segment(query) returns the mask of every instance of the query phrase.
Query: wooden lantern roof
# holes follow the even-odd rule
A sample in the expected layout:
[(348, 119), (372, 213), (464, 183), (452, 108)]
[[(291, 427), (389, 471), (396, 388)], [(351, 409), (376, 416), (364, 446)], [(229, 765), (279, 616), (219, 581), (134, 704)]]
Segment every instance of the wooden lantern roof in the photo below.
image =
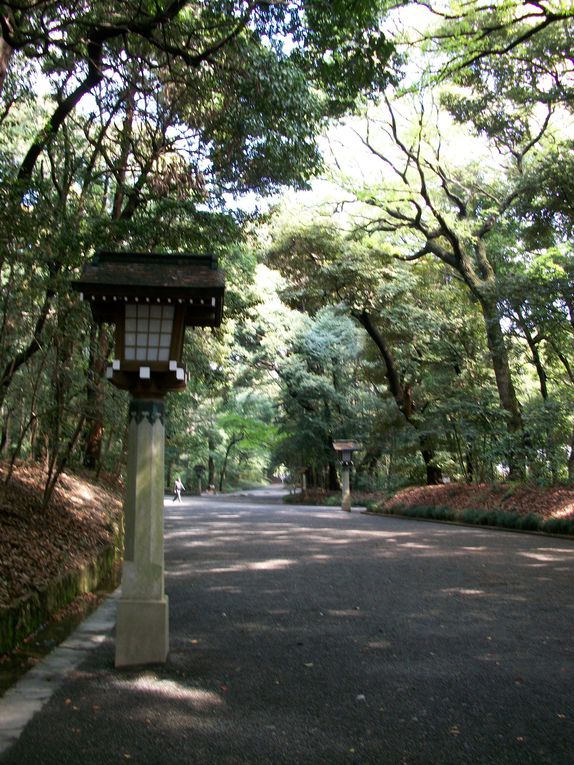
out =
[(333, 440), (333, 446), (336, 451), (355, 451), (361, 449), (361, 444), (354, 440)]
[(186, 326), (220, 326), (222, 317), (225, 283), (223, 271), (218, 270), (217, 258), (212, 255), (202, 255), (162, 253), (113, 252), (101, 251), (85, 266), (81, 276), (72, 286), (90, 303), (94, 319), (99, 323), (116, 321), (119, 304), (137, 302), (171, 304), (184, 308), (184, 322)]

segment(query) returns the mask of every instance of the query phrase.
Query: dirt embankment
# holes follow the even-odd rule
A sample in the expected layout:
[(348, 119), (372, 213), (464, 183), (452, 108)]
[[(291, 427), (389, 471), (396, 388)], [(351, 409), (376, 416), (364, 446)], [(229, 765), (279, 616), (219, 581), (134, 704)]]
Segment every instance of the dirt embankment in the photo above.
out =
[(511, 512), (525, 515), (532, 513), (548, 518), (562, 518), (574, 521), (574, 487), (542, 487), (519, 484), (487, 484), (471, 485), (455, 483), (433, 486), (408, 487), (398, 492), (391, 498), (380, 503), (378, 508), (390, 510), (394, 507), (411, 507), (418, 506), (447, 507), (457, 511), (468, 509)]
[(10, 482), (5, 485), (6, 467), (0, 464), (0, 607), (8, 606), (16, 600), (42, 588), (67, 572), (79, 569), (114, 541), (114, 529), (122, 513), (121, 487), (102, 481), (97, 483), (85, 476), (63, 473), (47, 510), (41, 510), (44, 477), (40, 468), (34, 465), (22, 465), (18, 467)]

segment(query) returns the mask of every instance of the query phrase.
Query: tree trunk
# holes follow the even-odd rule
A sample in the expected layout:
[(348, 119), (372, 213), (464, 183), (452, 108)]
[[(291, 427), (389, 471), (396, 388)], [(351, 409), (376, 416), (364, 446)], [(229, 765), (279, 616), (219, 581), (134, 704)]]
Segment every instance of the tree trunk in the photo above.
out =
[[(98, 334), (96, 339), (93, 335), (90, 350), (90, 363), (88, 375), (87, 398), (87, 410), (89, 418), (87, 430), (84, 436), (84, 467), (95, 470), (100, 462), (104, 435), (105, 367), (110, 348), (109, 337), (101, 326), (93, 331)], [(111, 218), (114, 222), (121, 218), (124, 199), (130, 147), (133, 130), (135, 91), (133, 84), (127, 93), (126, 114), (123, 124), (120, 141), (120, 155), (115, 170), (116, 186), (112, 206)]]
[(13, 48), (7, 41), (6, 36), (12, 33), (12, 26), (8, 17), (2, 13), (0, 16), (0, 96), (2, 95), (3, 87), (6, 76), (13, 53)]
[(13, 52), (13, 50), (9, 44), (0, 36), (0, 96), (2, 93), (3, 87), (9, 65)]
[(328, 467), (328, 484), (327, 488), (331, 491), (340, 491), (341, 487), (338, 474), (337, 467), (334, 461), (330, 461)]
[(12, 411), (7, 410), (2, 412), (2, 426), (0, 436), (0, 458), (5, 458), (8, 452), (10, 438), (9, 436)]
[(208, 435), (208, 477), (207, 481), (208, 483), (208, 487), (215, 487), (215, 466), (214, 455), (216, 447), (214, 434), (211, 430)]
[(111, 447), (113, 437), (115, 433), (115, 430), (113, 426), (110, 426), (109, 428), (107, 440), (100, 457), (97, 467), (95, 477), (98, 481), (105, 461)]
[(56, 455), (50, 462), (49, 468), (43, 495), (42, 510), (45, 511), (48, 506), (54, 490), (58, 482), (60, 476), (65, 468), (82, 431), (85, 415), (82, 413), (73, 434), (69, 440), (63, 453)]
[(574, 426), (571, 431), (570, 444), (570, 451), (568, 461), (568, 481), (570, 484), (574, 484)]
[[(375, 324), (366, 310), (361, 311), (353, 311), (352, 314), (365, 329), (377, 348), (385, 364), (385, 373), (389, 390), (395, 401), (399, 410), (410, 425), (417, 429), (417, 424), (413, 420), (413, 414), (415, 410), (411, 385), (402, 383), (400, 374), (395, 361), (392, 351), (383, 335)], [(434, 461), (435, 451), (427, 442), (420, 450), (426, 466), (427, 478), (427, 485), (433, 485), (442, 482), (442, 471), (439, 465)]]
[(539, 350), (539, 339), (534, 338), (526, 323), (523, 319), (519, 311), (517, 311), (519, 319), (519, 326), (523, 333), (531, 353), (532, 360), (537, 373), (541, 395), (545, 402), (548, 398), (547, 375), (543, 365)]
[(312, 466), (307, 469), (307, 489), (313, 489), (318, 487), (318, 480), (316, 466)]
[(237, 434), (233, 434), (227, 447), (226, 450), (221, 470), (220, 476), (219, 487), (219, 491), (222, 492), (223, 490), (223, 486), (226, 474), (228, 461), (230, 453), (233, 447), (244, 439), (245, 435), (242, 433)]
[(132, 84), (129, 89), (126, 101), (126, 116), (123, 124), (120, 142), (120, 154), (115, 172), (116, 186), (112, 207), (112, 220), (117, 221), (121, 219), (126, 187), (126, 182), (131, 141), (132, 139), (134, 114), (135, 110), (135, 86)]
[(352, 311), (352, 316), (362, 325), (377, 348), (385, 364), (385, 374), (389, 389), (399, 409), (408, 420), (412, 412), (412, 407), (410, 399), (406, 402), (405, 391), (400, 380), (400, 376), (396, 366), (392, 352), (388, 345), (384, 336), (375, 325), (370, 315), (364, 310), (362, 311)]
[(513, 480), (523, 480), (525, 476), (525, 464), (524, 449), (526, 442), (521, 407), (517, 397), (512, 378), (504, 336), (500, 323), (500, 319), (495, 300), (479, 297), (485, 323), (487, 338), (501, 406), (508, 413), (507, 424), (507, 430), (512, 439), (513, 443), (507, 456), (510, 471), (509, 478)]
[(101, 459), (104, 430), (104, 410), (105, 392), (104, 387), (106, 383), (104, 377), (106, 362), (109, 351), (109, 339), (106, 331), (101, 327), (94, 326), (90, 346), (90, 353), (87, 388), (86, 393), (86, 409), (88, 421), (88, 425), (84, 434), (84, 450), (83, 463), (86, 468), (95, 469), (99, 466)]
[[(0, 407), (3, 405), (8, 391), (17, 372), (34, 354), (42, 348), (41, 339), (44, 328), (48, 320), (56, 293), (51, 287), (46, 290), (44, 300), (37, 319), (32, 337), (27, 346), (12, 356), (6, 363), (4, 369), (0, 374)], [(62, 269), (58, 266), (53, 269), (51, 276), (55, 276)]]
[(467, 449), (465, 462), (466, 464), (466, 481), (469, 485), (474, 481), (474, 464), (472, 452)]
[(441, 484), (443, 479), (442, 471), (439, 465), (434, 462), (434, 451), (427, 448), (421, 447), (421, 454), (425, 463), (426, 473), (426, 481), (427, 485), (434, 485)]

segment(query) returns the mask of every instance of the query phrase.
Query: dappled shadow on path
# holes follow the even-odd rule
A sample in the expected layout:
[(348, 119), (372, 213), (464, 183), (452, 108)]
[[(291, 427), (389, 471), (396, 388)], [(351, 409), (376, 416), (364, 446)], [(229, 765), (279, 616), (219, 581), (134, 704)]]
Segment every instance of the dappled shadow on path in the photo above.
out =
[[(246, 498), (223, 498), (188, 500), (180, 506), (166, 504), (166, 586), (170, 598), (171, 650), (166, 666), (115, 672), (112, 645), (105, 646), (48, 707), (48, 725), (35, 730), (45, 743), (41, 762), (131, 762), (215, 765), (422, 764), (570, 764), (574, 725), (574, 651), (572, 643), (574, 544), (563, 540), (346, 513), (334, 509), (257, 504)], [(23, 750), (16, 747), (5, 765), (21, 762)], [(82, 740), (82, 759), (65, 759), (65, 752), (76, 753)]]
[[(382, 742), (405, 761), (432, 762), (415, 753), (432, 738), (443, 753), (435, 762), (458, 762), (466, 750), (492, 751), (493, 762), (507, 761), (493, 750), (506, 747), (519, 762), (560, 762), (565, 755), (565, 730), (572, 732), (572, 620), (574, 605), (570, 587), (574, 570), (574, 545), (564, 540), (412, 522), (311, 507), (255, 507), (247, 501), (231, 508), (227, 502), (216, 502), (168, 518), (168, 590), (173, 591), (174, 665), (196, 668), (210, 677), (215, 672), (233, 709), (256, 709), (273, 725), (269, 710), (281, 710), (281, 718), (306, 708), (326, 749), (337, 762), (337, 737), (371, 761)], [(408, 742), (389, 732), (389, 722), (399, 730), (409, 724)], [(524, 742), (537, 740), (537, 754), (524, 757)]]

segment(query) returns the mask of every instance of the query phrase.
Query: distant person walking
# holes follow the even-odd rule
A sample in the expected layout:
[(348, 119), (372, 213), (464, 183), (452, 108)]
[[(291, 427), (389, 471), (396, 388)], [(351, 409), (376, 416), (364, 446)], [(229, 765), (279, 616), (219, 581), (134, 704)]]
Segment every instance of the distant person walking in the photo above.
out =
[(179, 477), (177, 477), (174, 484), (174, 491), (173, 502), (177, 501), (181, 503), (181, 491), (185, 491), (185, 487)]

